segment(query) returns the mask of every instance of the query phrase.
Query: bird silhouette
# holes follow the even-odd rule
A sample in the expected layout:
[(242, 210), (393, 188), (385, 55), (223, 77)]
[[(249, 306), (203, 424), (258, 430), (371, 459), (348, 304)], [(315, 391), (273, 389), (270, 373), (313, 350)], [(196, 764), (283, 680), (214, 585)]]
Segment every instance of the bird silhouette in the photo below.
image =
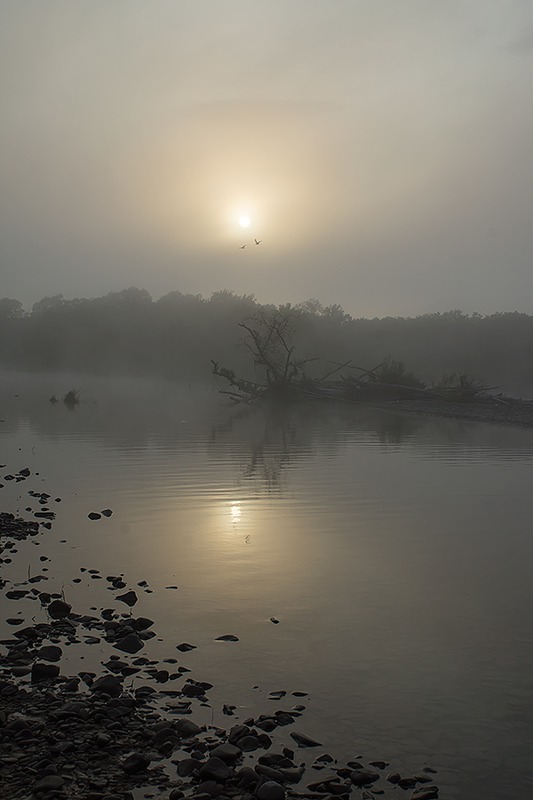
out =
[(260, 240), (254, 239), (255, 245), (259, 245), (260, 244), (262, 240)]
[(245, 244), (241, 246), (240, 245), (239, 249), (244, 249), (246, 246), (246, 244)]

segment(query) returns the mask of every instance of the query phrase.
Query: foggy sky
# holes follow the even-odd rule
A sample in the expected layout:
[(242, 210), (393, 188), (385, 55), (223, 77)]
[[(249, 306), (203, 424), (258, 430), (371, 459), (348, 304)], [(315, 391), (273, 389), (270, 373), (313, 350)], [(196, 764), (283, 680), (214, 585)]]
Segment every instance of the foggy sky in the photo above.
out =
[[(533, 4), (528, 0), (117, 0), (0, 0), (0, 295), (19, 299), (27, 307), (44, 295), (97, 296), (132, 285), (148, 289), (155, 298), (175, 289), (208, 295), (221, 288), (254, 294), (261, 302), (297, 302), (314, 296), (327, 304), (337, 302), (355, 316), (411, 315), (454, 308), (485, 313), (506, 309), (533, 312), (533, 158)], [(238, 216), (247, 213), (253, 221), (247, 232), (238, 227)]]

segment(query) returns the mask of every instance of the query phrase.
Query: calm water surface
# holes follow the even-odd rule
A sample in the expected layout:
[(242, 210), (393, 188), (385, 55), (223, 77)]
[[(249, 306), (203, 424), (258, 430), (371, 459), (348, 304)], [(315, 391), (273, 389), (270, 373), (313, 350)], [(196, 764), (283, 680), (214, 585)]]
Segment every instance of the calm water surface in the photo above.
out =
[[(442, 797), (495, 799), (526, 797), (532, 790), (531, 753), (533, 718), (532, 555), (533, 431), (427, 418), (410, 418), (345, 406), (305, 408), (282, 414), (231, 410), (212, 389), (198, 391), (168, 383), (82, 379), (82, 403), (74, 412), (47, 399), (81, 383), (67, 378), (12, 375), (3, 379), (0, 393), (0, 461), (11, 472), (27, 466), (41, 476), (0, 489), (0, 510), (22, 511), (33, 503), (26, 491), (36, 489), (62, 498), (52, 532), (20, 545), (17, 560), (3, 572), (13, 582), (42, 571), (41, 555), (50, 556), (48, 589), (62, 589), (77, 612), (108, 606), (113, 601), (105, 581), (91, 580), (79, 567), (100, 569), (104, 575), (122, 573), (141, 597), (135, 611), (156, 620), (157, 639), (149, 641), (150, 658), (179, 657), (197, 679), (213, 682), (214, 722), (224, 725), (232, 721), (221, 714), (222, 703), (235, 703), (240, 718), (272, 709), (269, 690), (309, 691), (300, 729), (320, 740), (333, 755), (389, 759), (395, 768), (418, 771), (425, 763), (436, 767)], [(67, 652), (73, 669), (98, 663), (108, 652), (103, 644)], [(15, 604), (3, 600), (1, 636), (14, 632), (2, 620), (14, 614)], [(40, 618), (33, 602), (20, 602), (27, 623)], [(112, 507), (113, 517), (92, 523), (86, 514)], [(238, 644), (214, 642), (216, 635), (237, 634)], [(179, 655), (174, 646), (186, 640), (198, 648)], [(134, 585), (146, 579), (152, 594)]]

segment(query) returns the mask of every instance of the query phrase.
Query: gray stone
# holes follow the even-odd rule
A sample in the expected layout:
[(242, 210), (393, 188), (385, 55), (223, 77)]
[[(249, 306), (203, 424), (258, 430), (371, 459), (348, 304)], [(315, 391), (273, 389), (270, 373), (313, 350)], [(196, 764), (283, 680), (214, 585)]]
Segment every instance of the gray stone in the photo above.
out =
[(363, 786), (374, 782), (380, 778), (379, 773), (370, 770), (364, 769), (359, 769), (353, 771), (350, 776), (351, 781), (354, 785), (359, 786)]
[(118, 697), (122, 692), (122, 683), (120, 679), (112, 675), (105, 675), (95, 680), (91, 687), (91, 692), (101, 692), (113, 697)]
[(433, 785), (431, 786), (426, 786), (416, 789), (412, 792), (410, 800), (433, 800), (439, 796), (439, 790), (437, 786)]
[(128, 774), (134, 774), (146, 770), (151, 762), (150, 758), (140, 753), (133, 753), (122, 762), (122, 769)]
[(236, 746), (229, 743), (224, 743), (214, 748), (211, 752), (211, 756), (216, 756), (226, 762), (230, 762), (231, 763), (237, 760), (242, 754), (242, 752), (240, 748)]
[(42, 792), (46, 792), (50, 791), (59, 790), (63, 787), (64, 781), (62, 777), (58, 775), (49, 775), (44, 777), (37, 782), (35, 786), (35, 791)]
[(270, 780), (270, 781), (281, 782), (284, 780), (283, 773), (279, 770), (265, 764), (258, 763), (254, 768), (257, 774)]
[(285, 791), (282, 785), (274, 781), (266, 781), (259, 786), (256, 792), (257, 800), (285, 800)]
[(130, 607), (134, 606), (138, 602), (138, 598), (134, 590), (129, 591), (116, 597), (116, 599), (124, 603)]
[(53, 645), (48, 646), (41, 647), (37, 652), (37, 656), (42, 659), (46, 661), (53, 662), (58, 662), (61, 658), (62, 654), (62, 650), (60, 647)]
[(48, 606), (47, 610), (49, 615), (54, 619), (59, 619), (64, 618), (70, 614), (72, 608), (71, 605), (61, 600), (53, 600)]
[(177, 772), (180, 777), (188, 777), (196, 772), (202, 764), (197, 759), (189, 758), (184, 758), (179, 761), (177, 765)]
[(183, 738), (187, 738), (198, 735), (202, 729), (197, 724), (190, 720), (185, 719), (180, 719), (176, 720), (175, 727), (179, 734)]
[(211, 756), (206, 763), (201, 766), (199, 773), (202, 778), (212, 779), (219, 783), (224, 783), (229, 777), (231, 770), (222, 759), (216, 756)]
[(31, 676), (31, 681), (34, 683), (44, 680), (57, 677), (60, 672), (60, 668), (56, 665), (36, 662), (32, 665)]
[(124, 652), (132, 654), (137, 652), (143, 648), (144, 644), (140, 638), (134, 634), (129, 634), (121, 639), (112, 646)]
[(294, 731), (289, 734), (297, 744), (301, 747), (310, 748), (314, 747), (323, 746), (319, 742), (304, 734)]

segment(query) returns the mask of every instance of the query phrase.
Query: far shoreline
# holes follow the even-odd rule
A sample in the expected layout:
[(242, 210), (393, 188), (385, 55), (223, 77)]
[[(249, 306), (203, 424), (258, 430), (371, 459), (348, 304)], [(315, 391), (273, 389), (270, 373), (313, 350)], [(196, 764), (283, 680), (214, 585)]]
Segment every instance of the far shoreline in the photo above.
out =
[(430, 416), (471, 422), (511, 426), (526, 428), (533, 428), (533, 401), (526, 401), (518, 399), (511, 399), (504, 401), (488, 401), (473, 403), (450, 403), (439, 400), (392, 400), (377, 404), (371, 407), (393, 413), (412, 416)]

